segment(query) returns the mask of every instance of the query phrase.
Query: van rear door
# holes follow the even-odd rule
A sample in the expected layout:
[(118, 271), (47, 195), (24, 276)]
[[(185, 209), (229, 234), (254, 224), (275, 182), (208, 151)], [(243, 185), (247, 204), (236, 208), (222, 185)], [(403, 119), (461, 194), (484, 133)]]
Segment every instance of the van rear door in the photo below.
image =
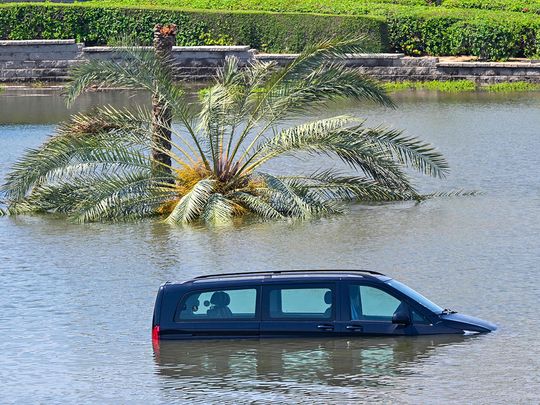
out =
[(275, 284), (263, 286), (263, 309), (261, 324), (261, 337), (291, 337), (334, 336), (335, 330), (335, 317), (338, 312), (336, 294), (336, 283), (289, 283), (281, 285)]

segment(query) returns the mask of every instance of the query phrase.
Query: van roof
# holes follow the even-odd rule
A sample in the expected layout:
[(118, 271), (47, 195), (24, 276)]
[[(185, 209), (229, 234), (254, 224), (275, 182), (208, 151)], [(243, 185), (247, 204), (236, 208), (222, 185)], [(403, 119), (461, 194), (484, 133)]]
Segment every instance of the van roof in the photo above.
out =
[(224, 280), (230, 281), (237, 280), (258, 279), (262, 278), (267, 279), (281, 279), (285, 278), (290, 279), (296, 278), (305, 280), (307, 277), (331, 279), (335, 280), (345, 277), (359, 277), (373, 279), (380, 281), (384, 281), (391, 278), (383, 274), (375, 271), (355, 269), (351, 270), (339, 269), (304, 269), (302, 270), (283, 270), (261, 271), (242, 272), (228, 273), (210, 274), (198, 276), (184, 282), (182, 284), (196, 282)]

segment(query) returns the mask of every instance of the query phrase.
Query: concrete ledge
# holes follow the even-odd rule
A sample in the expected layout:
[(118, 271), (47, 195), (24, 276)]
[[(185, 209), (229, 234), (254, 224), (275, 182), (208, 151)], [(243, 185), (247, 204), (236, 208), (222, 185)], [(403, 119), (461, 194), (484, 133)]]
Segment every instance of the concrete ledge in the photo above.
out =
[(173, 52), (178, 51), (202, 52), (247, 52), (252, 49), (248, 46), (195, 46), (191, 47), (187, 46), (173, 46)]
[(94, 46), (92, 47), (83, 47), (82, 51), (85, 53), (97, 53), (108, 52), (106, 53), (113, 52), (117, 52), (130, 49), (145, 50), (149, 51), (153, 48), (148, 46), (144, 47), (133, 47), (135, 48), (127, 47), (121, 47), (99, 46)]
[[(173, 46), (173, 52), (185, 52), (183, 51), (195, 52), (247, 52), (252, 49), (248, 46), (195, 46), (191, 47), (187, 46)], [(152, 50), (153, 48), (149, 46), (144, 46), (129, 48), (131, 47), (122, 47), (100, 46), (94, 46), (92, 47), (84, 47), (82, 52), (88, 53), (111, 52), (115, 52), (127, 49)]]
[(0, 46), (22, 46), (51, 45), (67, 45), (76, 44), (75, 39), (68, 39), (64, 40), (0, 40)]
[(404, 57), (405, 55), (401, 53), (359, 53), (355, 54), (347, 54), (348, 59), (349, 58), (356, 59), (400, 59)]
[(459, 67), (482, 68), (540, 68), (540, 63), (531, 61), (529, 62), (441, 62), (437, 63), (437, 67)]
[[(347, 54), (346, 57), (353, 59), (400, 59), (404, 57), (404, 54), (400, 53), (360, 53), (356, 54)], [(277, 58), (284, 59), (292, 59), (296, 58), (300, 54), (289, 54), (267, 53), (257, 53), (256, 58), (260, 60)]]

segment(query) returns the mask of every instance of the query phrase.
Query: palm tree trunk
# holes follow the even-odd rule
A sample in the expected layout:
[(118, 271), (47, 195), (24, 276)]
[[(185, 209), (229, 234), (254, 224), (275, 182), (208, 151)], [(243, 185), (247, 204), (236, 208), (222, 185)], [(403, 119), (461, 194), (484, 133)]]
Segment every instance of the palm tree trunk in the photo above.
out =
[[(152, 138), (153, 148), (151, 153), (154, 172), (160, 172), (164, 174), (171, 174), (171, 157), (167, 152), (171, 150), (171, 138), (172, 110), (155, 92), (152, 96), (152, 113), (153, 117), (152, 130)], [(166, 25), (158, 24), (154, 28), (154, 36), (153, 43), (156, 56), (162, 63), (164, 67), (172, 79), (172, 48), (175, 43), (177, 29), (175, 24)]]

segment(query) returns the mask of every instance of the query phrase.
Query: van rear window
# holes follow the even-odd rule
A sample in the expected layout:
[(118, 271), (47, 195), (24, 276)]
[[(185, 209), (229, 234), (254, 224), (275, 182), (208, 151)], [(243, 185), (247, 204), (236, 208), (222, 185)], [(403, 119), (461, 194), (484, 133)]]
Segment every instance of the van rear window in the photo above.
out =
[(175, 321), (204, 320), (242, 319), (252, 319), (256, 316), (257, 288), (249, 288), (247, 289), (221, 290), (221, 289), (191, 292), (182, 298), (178, 305), (175, 317)]

